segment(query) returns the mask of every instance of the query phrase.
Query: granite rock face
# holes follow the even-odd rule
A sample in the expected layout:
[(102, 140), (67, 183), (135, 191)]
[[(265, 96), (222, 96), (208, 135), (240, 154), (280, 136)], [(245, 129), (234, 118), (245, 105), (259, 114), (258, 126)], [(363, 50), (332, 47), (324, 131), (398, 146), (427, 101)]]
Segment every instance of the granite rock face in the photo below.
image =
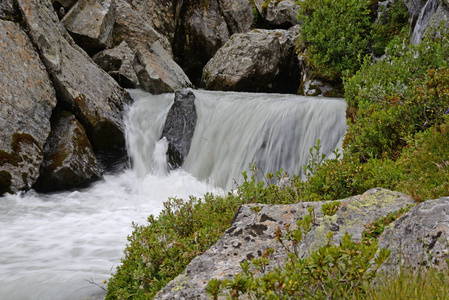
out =
[(228, 42), (221, 48), (217, 52), (213, 58), (208, 62), (203, 71), (202, 81), (206, 89), (213, 90), (223, 90), (261, 92), (272, 92), (295, 93), (298, 88), (300, 81), (299, 64), (295, 50), (294, 42), (299, 33), (299, 27), (294, 27), (289, 30), (266, 30), (256, 29), (250, 32), (238, 34), (234, 34)]
[(175, 35), (173, 45), (175, 60), (185, 72), (193, 84), (197, 86), (199, 85), (203, 68), (206, 64), (214, 55), (221, 46), (229, 39), (230, 35), (227, 24), (221, 13), (218, 0), (192, 0), (185, 1), (179, 15), (179, 25)]
[(133, 67), (133, 63), (135, 55), (125, 41), (124, 41), (116, 47), (111, 49), (107, 49), (100, 52), (94, 55), (93, 58), (94, 62), (98, 65), (104, 70), (113, 78), (124, 88), (135, 88), (139, 87), (137, 75)]
[(145, 22), (147, 23), (159, 33), (161, 34), (172, 43), (176, 28), (176, 6), (174, 3), (177, 1), (155, 0), (126, 0), (129, 4), (132, 9), (140, 14)]
[(384, 270), (398, 270), (398, 266), (404, 265), (415, 268), (422, 266), (429, 266), (440, 267), (446, 265), (445, 259), (449, 258), (449, 197), (426, 201), (413, 208), (390, 226), (386, 228), (379, 241), (378, 245), (391, 250), (390, 257), (383, 266)]
[(95, 180), (99, 179), (102, 174), (102, 170), (97, 161), (84, 129), (81, 124), (77, 121), (74, 115), (67, 111), (56, 111), (52, 117), (52, 130), (44, 148), (44, 160), (41, 166), (40, 176), (34, 187), (38, 192), (50, 192), (85, 186)]
[(166, 138), (168, 142), (168, 148), (169, 164), (172, 169), (183, 166), (182, 165), (188, 154), (196, 125), (197, 115), (195, 105), (195, 96), (190, 89), (176, 90), (174, 102), (167, 116), (163, 130), (162, 137)]
[(246, 32), (250, 30), (254, 27), (255, 19), (254, 21), (253, 9), (249, 1), (245, 0), (219, 0), (220, 9), (230, 30), (230, 34)]
[(270, 1), (264, 0), (255, 0), (254, 2), (257, 9), (259, 13), (269, 25), (275, 28), (283, 28), (287, 29), (293, 26), (298, 24), (297, 15), (298, 15), (299, 5), (295, 3), (297, 1), (293, 0)]
[(240, 207), (230, 227), (217, 242), (202, 255), (196, 258), (187, 266), (185, 271), (168, 284), (165, 288), (156, 295), (156, 299), (209, 299), (204, 287), (211, 278), (223, 279), (230, 278), (241, 271), (239, 267), (240, 262), (261, 256), (266, 249), (272, 248), (276, 251), (270, 261), (269, 269), (285, 262), (286, 253), (283, 247), (276, 242), (275, 231), (279, 229), (284, 230), (287, 225), (294, 228), (298, 219), (307, 214), (310, 206), (314, 208), (314, 225), (305, 238), (299, 249), (301, 257), (307, 255), (311, 250), (316, 249), (326, 243), (326, 235), (331, 230), (334, 234), (333, 243), (338, 244), (346, 232), (352, 235), (353, 240), (360, 241), (364, 226), (383, 216), (415, 203), (410, 197), (403, 194), (382, 189), (372, 189), (361, 195), (341, 200), (341, 205), (334, 216), (324, 216), (320, 208), (324, 202), (313, 202), (289, 205), (267, 205), (253, 204)]
[(137, 75), (140, 84), (143, 89), (153, 94), (169, 93), (181, 88), (192, 87), (192, 84), (179, 65), (172, 60), (168, 53), (159, 42), (155, 42), (148, 48), (141, 47), (137, 50), (133, 65)]
[(98, 0), (94, 1), (90, 0), (78, 0), (68, 12), (61, 21), (65, 27), (75, 40), (79, 46), (89, 53), (94, 53), (104, 48), (112, 46), (112, 31), (115, 20), (115, 0)]
[(161, 35), (146, 22), (144, 16), (131, 8), (129, 4), (123, 0), (117, 0), (117, 14), (114, 35), (125, 41), (136, 55), (133, 61), (133, 67), (137, 75), (140, 86), (146, 91), (157, 94), (162, 93), (173, 92), (178, 89), (192, 86), (191, 82), (179, 65), (173, 59), (170, 45), (167, 39)]
[(132, 50), (136, 50), (142, 47), (146, 47), (156, 42), (160, 43), (168, 53), (172, 56), (170, 42), (162, 35), (157, 32), (146, 20), (144, 15), (138, 11), (134, 10), (129, 3), (124, 0), (116, 0), (117, 9), (116, 10), (116, 16), (113, 34), (119, 41), (126, 41), (126, 42)]
[(125, 148), (124, 127), (122, 112), (125, 105), (131, 102), (131, 96), (123, 89), (105, 72), (96, 65), (88, 56), (66, 39), (68, 35), (64, 28), (58, 19), (49, 0), (18, 0), (19, 5), (33, 41), (40, 53), (44, 63), (52, 77), (53, 83), (61, 103), (72, 112), (85, 128), (90, 141), (96, 154), (102, 158), (102, 162), (106, 165), (110, 165), (123, 158), (126, 154)]
[(56, 104), (56, 96), (49, 77), (33, 45), (26, 34), (17, 23), (0, 20), (0, 56), (2, 60), (0, 64), (0, 177), (0, 195), (6, 192), (15, 192), (29, 189), (35, 181), (39, 175), (39, 167), (43, 158), (43, 147), (50, 131), (50, 119), (52, 111)]

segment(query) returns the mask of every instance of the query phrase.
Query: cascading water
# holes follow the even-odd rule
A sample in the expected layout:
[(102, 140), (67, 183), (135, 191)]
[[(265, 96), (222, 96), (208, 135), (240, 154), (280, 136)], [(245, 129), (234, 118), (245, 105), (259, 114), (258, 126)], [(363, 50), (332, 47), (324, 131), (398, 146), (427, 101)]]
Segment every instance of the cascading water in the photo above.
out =
[(192, 141), (192, 146), (183, 167), (186, 171), (192, 173), (196, 178), (205, 179), (223, 188), (230, 189), (235, 181), (239, 182), (240, 175), (243, 170), (247, 170), (250, 163), (255, 163), (259, 170), (266, 174), (275, 172), (281, 168), (291, 174), (299, 172), (301, 167), (307, 163), (310, 155), (309, 151), (320, 138), (323, 153), (330, 155), (334, 149), (341, 148), (341, 141), (346, 129), (345, 111), (347, 106), (344, 101), (336, 99), (313, 98), (291, 95), (195, 91), (198, 120)]
[(227, 188), (232, 187), (232, 179), (237, 177), (247, 166), (249, 162), (255, 161), (267, 173), (281, 166), (287, 171), (296, 171), (306, 160), (309, 148), (320, 138), (325, 152), (329, 152), (338, 145), (345, 131), (345, 101), (304, 98), (296, 96), (240, 93), (216, 93), (196, 91), (198, 120), (190, 152), (185, 163), (185, 170), (167, 171), (165, 152), (168, 144), (165, 139), (159, 140), (166, 115), (173, 101), (173, 95), (153, 96), (134, 89), (131, 93), (135, 101), (127, 115), (127, 139), (133, 167), (120, 174), (105, 176), (104, 180), (82, 190), (44, 195), (31, 191), (20, 195), (8, 195), (0, 198), (0, 299), (101, 299), (105, 294), (100, 288), (86, 281), (91, 279), (99, 284), (108, 279), (119, 262), (126, 243), (126, 237), (132, 230), (132, 222), (143, 224), (149, 214), (158, 214), (163, 206), (163, 202), (169, 197), (185, 198), (189, 195), (200, 196), (207, 192), (222, 193), (222, 190), (199, 180), (205, 179)]
[(411, 43), (415, 45), (419, 44), (422, 40), (426, 29), (427, 29), (429, 23), (432, 16), (437, 10), (440, 3), (440, 0), (428, 0), (421, 10), (415, 25), (411, 38)]

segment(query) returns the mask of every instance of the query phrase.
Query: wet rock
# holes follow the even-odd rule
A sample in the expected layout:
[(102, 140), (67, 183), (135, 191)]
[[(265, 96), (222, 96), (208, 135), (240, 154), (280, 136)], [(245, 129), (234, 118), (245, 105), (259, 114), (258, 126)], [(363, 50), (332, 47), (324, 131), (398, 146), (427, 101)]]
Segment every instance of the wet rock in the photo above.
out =
[(135, 55), (124, 40), (121, 44), (112, 49), (104, 50), (100, 52), (93, 56), (93, 60), (104, 70), (120, 84), (124, 88), (137, 88), (139, 85), (138, 79), (135, 71), (133, 67), (133, 63)]
[(139, 82), (143, 89), (153, 94), (157, 94), (173, 92), (177, 89), (193, 86), (183, 71), (171, 58), (159, 42), (155, 42), (149, 49), (141, 48), (137, 51), (133, 66), (137, 74)]
[[(353, 240), (360, 241), (364, 226), (376, 220), (415, 202), (411, 198), (403, 194), (382, 189), (372, 189), (361, 195), (341, 200), (341, 206), (334, 216), (324, 216), (321, 211), (321, 205), (326, 202), (315, 202), (287, 205), (267, 205), (253, 204), (240, 207), (230, 227), (217, 242), (202, 255), (196, 258), (187, 266), (185, 271), (168, 284), (165, 288), (156, 295), (156, 299), (209, 299), (205, 291), (205, 287), (208, 281), (213, 278), (221, 279), (232, 278), (234, 274), (241, 272), (239, 265), (242, 261), (261, 256), (269, 248), (274, 248), (274, 253), (270, 260), (269, 270), (285, 261), (287, 255), (284, 248), (276, 241), (275, 232), (280, 229), (284, 231), (286, 224), (294, 228), (298, 219), (307, 214), (309, 205), (314, 208), (314, 225), (298, 249), (301, 256), (307, 255), (311, 250), (316, 249), (326, 243), (326, 235), (330, 231), (335, 229), (333, 243), (338, 244), (346, 232), (352, 235)], [(338, 223), (338, 232), (336, 229)]]
[(179, 16), (179, 24), (173, 44), (175, 60), (185, 72), (193, 84), (197, 86), (200, 84), (202, 71), (207, 62), (212, 58), (217, 51), (229, 38), (230, 34), (225, 20), (220, 11), (218, 0), (200, 0), (198, 1), (185, 1)]
[(295, 0), (268, 1), (266, 0), (255, 0), (254, 2), (259, 13), (264, 19), (268, 24), (275, 28), (283, 28), (287, 29), (299, 23), (297, 18), (299, 7)]
[(413, 208), (390, 226), (386, 228), (379, 240), (379, 247), (387, 248), (391, 250), (390, 257), (383, 266), (384, 270), (392, 271), (393, 270), (398, 271), (399, 266), (407, 266), (417, 270), (421, 267), (426, 268), (431, 266), (436, 267), (441, 267), (446, 265), (446, 260), (449, 256), (449, 197), (426, 201)]
[(183, 166), (182, 165), (188, 154), (196, 125), (197, 115), (195, 105), (195, 96), (191, 89), (184, 89), (176, 91), (174, 102), (167, 116), (162, 134), (162, 137), (166, 137), (169, 144), (168, 148), (169, 164), (172, 169)]
[(216, 54), (208, 63), (204, 68), (202, 80), (206, 89), (213, 90), (221, 90), (267, 92), (296, 93), (300, 82), (299, 65), (295, 51), (294, 41), (298, 33), (299, 28), (295, 27), (290, 30), (265, 30), (257, 29), (250, 32), (239, 34), (234, 34), (231, 38)]
[(117, 84), (107, 73), (102, 70), (84, 53), (64, 37), (69, 35), (58, 19), (49, 0), (18, 0), (19, 5), (33, 41), (40, 53), (44, 63), (51, 75), (58, 96), (63, 105), (72, 112), (81, 123), (85, 129), (96, 154), (101, 156), (103, 164), (110, 166), (127, 155), (125, 149), (124, 127), (122, 113), (125, 105), (131, 102), (131, 98), (128, 93)]
[(176, 23), (175, 16), (176, 6), (172, 3), (176, 1), (156, 0), (127, 0), (132, 9), (140, 13), (145, 22), (146, 22), (159, 33), (161, 34), (171, 42), (172, 42), (174, 37), (175, 31), (175, 27)]
[(88, 0), (78, 0), (74, 6), (70, 9), (61, 21), (77, 43), (78, 45), (89, 53), (94, 53), (104, 48), (112, 46), (112, 31), (115, 20), (115, 0), (98, 0), (94, 1)]
[(56, 96), (49, 77), (33, 45), (25, 32), (21, 29), (20, 25), (12, 22), (0, 20), (0, 56), (2, 60), (0, 64), (0, 177), (0, 195), (6, 192), (15, 192), (29, 189), (38, 177), (39, 173), (39, 167), (43, 158), (43, 148), (50, 130), (50, 119), (51, 113), (56, 104)]
[(102, 170), (96, 159), (90, 143), (82, 126), (76, 119), (74, 115), (67, 111), (56, 111), (52, 117), (52, 130), (44, 148), (44, 160), (41, 166), (40, 176), (34, 187), (38, 192), (50, 192), (69, 189), (84, 186), (101, 177)]
[(253, 11), (250, 1), (244, 0), (219, 0), (220, 9), (224, 17), (229, 29), (231, 34), (238, 33), (246, 32), (250, 30), (254, 27), (255, 23)]

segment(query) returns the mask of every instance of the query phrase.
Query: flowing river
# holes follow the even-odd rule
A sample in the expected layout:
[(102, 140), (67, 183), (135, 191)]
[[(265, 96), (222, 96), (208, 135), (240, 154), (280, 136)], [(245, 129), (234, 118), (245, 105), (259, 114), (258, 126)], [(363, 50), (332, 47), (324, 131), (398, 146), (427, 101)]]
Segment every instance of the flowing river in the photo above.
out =
[(253, 162), (264, 172), (273, 172), (281, 168), (289, 172), (298, 172), (300, 167), (307, 162), (310, 148), (320, 139), (324, 153), (331, 154), (334, 149), (340, 147), (346, 128), (345, 112), (346, 104), (343, 100), (272, 94), (238, 93), (195, 91), (198, 119), (189, 154), (182, 168), (168, 173), (165, 152), (167, 146), (165, 140), (159, 140), (166, 117), (174, 98), (172, 94), (154, 96), (138, 90), (130, 90), (135, 102), (126, 114), (126, 130), (128, 149), (132, 167), (117, 174), (107, 175), (102, 180), (85, 189), (44, 195), (31, 191), (18, 195), (7, 195), (0, 198), (0, 299), (14, 300), (18, 299), (102, 299), (106, 293), (98, 286), (106, 288), (103, 282), (108, 280), (119, 263), (127, 242), (126, 237), (132, 232), (132, 223), (144, 224), (150, 214), (156, 215), (162, 210), (164, 201), (169, 197), (186, 198), (190, 195), (201, 197), (205, 192), (220, 194), (235, 187), (234, 183), (241, 180), (240, 175)]

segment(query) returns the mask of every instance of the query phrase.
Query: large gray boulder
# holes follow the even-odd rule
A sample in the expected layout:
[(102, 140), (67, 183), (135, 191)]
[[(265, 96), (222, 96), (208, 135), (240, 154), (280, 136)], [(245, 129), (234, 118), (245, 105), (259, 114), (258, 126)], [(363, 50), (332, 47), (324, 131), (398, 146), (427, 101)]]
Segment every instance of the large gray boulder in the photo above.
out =
[(390, 226), (386, 228), (379, 240), (378, 246), (392, 250), (390, 256), (383, 267), (385, 271), (399, 271), (399, 267), (411, 267), (417, 270), (421, 267), (427, 268), (432, 266), (438, 268), (446, 265), (446, 260), (449, 254), (449, 197), (426, 201), (413, 208)]
[(191, 0), (184, 2), (179, 18), (179, 25), (173, 42), (173, 46), (175, 61), (180, 65), (194, 85), (198, 86), (200, 82), (203, 68), (206, 64), (214, 55), (221, 46), (223, 46), (230, 36), (227, 23), (221, 13), (218, 0)]
[(52, 111), (56, 104), (56, 95), (44, 66), (40, 60), (39, 56), (27, 35), (18, 24), (12, 22), (0, 20), (0, 56), (2, 60), (0, 64), (0, 189), (0, 195), (6, 192), (15, 192), (29, 189), (36, 180), (39, 174), (39, 167), (43, 158), (43, 148), (50, 130), (50, 119)]
[(80, 47), (81, 47), (89, 53), (94, 53), (104, 48), (112, 46), (112, 32), (115, 20), (115, 0), (78, 0), (74, 6), (70, 9), (61, 21)]
[(300, 68), (295, 49), (295, 39), (299, 33), (299, 27), (294, 27), (290, 30), (268, 30), (256, 29), (246, 33), (238, 34), (234, 34), (228, 42), (221, 48), (217, 52), (213, 58), (208, 62), (203, 71), (202, 81), (205, 88), (211, 90), (223, 90), (261, 92), (271, 92), (296, 93), (298, 87), (300, 82)]
[(195, 104), (195, 96), (192, 90), (188, 89), (176, 90), (174, 102), (167, 116), (163, 130), (162, 137), (166, 138), (168, 142), (168, 150), (169, 164), (172, 169), (183, 166), (182, 165), (189, 152), (192, 139), (196, 125), (197, 120), (197, 116)]
[(105, 72), (101, 69), (84, 53), (64, 37), (69, 35), (58, 19), (49, 0), (18, 0), (19, 6), (33, 42), (40, 53), (44, 63), (52, 77), (55, 88), (59, 98), (63, 105), (71, 111), (81, 123), (85, 129), (96, 154), (100, 156), (105, 164), (109, 165), (124, 157), (126, 153), (124, 133), (124, 126), (122, 114), (125, 105), (131, 102), (131, 96), (123, 89)]
[(135, 55), (125, 41), (123, 41), (116, 47), (111, 49), (107, 49), (100, 52), (94, 55), (93, 58), (94, 62), (96, 63), (120, 84), (124, 88), (135, 88), (139, 87), (137, 75), (133, 67), (133, 63)]
[(159, 33), (161, 34), (171, 42), (173, 40), (176, 28), (176, 22), (175, 18), (176, 12), (176, 7), (173, 3), (177, 1), (157, 0), (126, 0), (132, 8), (135, 11), (139, 12), (145, 22), (147, 23)]
[(118, 39), (126, 41), (135, 54), (135, 58), (133, 62), (133, 67), (137, 75), (140, 86), (146, 91), (157, 94), (162, 93), (173, 92), (178, 89), (192, 86), (191, 82), (179, 65), (173, 59), (170, 45), (167, 39), (161, 35), (156, 31), (146, 22), (144, 17), (137, 11), (133, 10), (129, 4), (123, 0), (117, 0), (117, 9), (116, 24), (114, 30), (114, 34)]
[(283, 28), (287, 29), (297, 24), (298, 24), (297, 15), (298, 15), (299, 7), (296, 0), (280, 0), (282, 1), (274, 0), (254, 0), (255, 5), (259, 13), (263, 18), (266, 23), (275, 28)]
[(137, 10), (134, 10), (131, 5), (124, 0), (116, 0), (116, 16), (113, 34), (116, 40), (115, 42), (119, 43), (122, 41), (126, 41), (130, 48), (134, 50), (154, 44), (155, 42), (159, 42), (172, 57), (172, 55), (170, 42), (162, 35), (157, 32), (146, 20), (144, 15)]
[(169, 93), (181, 88), (192, 87), (192, 84), (179, 65), (172, 60), (168, 53), (159, 42), (155, 42), (149, 48), (141, 47), (137, 50), (133, 65), (137, 75), (140, 84), (143, 89), (153, 94)]
[(255, 19), (250, 1), (246, 0), (219, 0), (220, 9), (224, 17), (229, 29), (231, 34), (238, 33), (246, 32), (252, 29), (255, 25)]
[(253, 204), (240, 207), (230, 227), (217, 242), (202, 255), (192, 260), (183, 273), (178, 276), (156, 295), (156, 299), (209, 299), (205, 291), (206, 284), (211, 278), (224, 279), (233, 278), (235, 274), (241, 272), (240, 262), (262, 256), (263, 252), (269, 248), (274, 248), (274, 253), (270, 261), (269, 269), (284, 263), (287, 255), (284, 247), (276, 241), (275, 232), (288, 226), (292, 228), (296, 227), (297, 220), (308, 214), (308, 207), (312, 206), (314, 210), (314, 225), (299, 247), (300, 256), (305, 256), (312, 250), (326, 244), (327, 240), (326, 235), (331, 230), (334, 234), (333, 243), (338, 244), (347, 231), (352, 236), (353, 240), (360, 241), (366, 225), (389, 214), (414, 203), (410, 197), (403, 194), (382, 189), (372, 189), (361, 195), (341, 200), (341, 205), (334, 216), (324, 216), (320, 208), (325, 202), (315, 202), (287, 205), (267, 205)]
[(67, 111), (63, 111), (57, 110), (52, 117), (52, 130), (44, 148), (44, 160), (41, 166), (40, 176), (33, 188), (40, 192), (50, 192), (69, 189), (84, 186), (100, 178), (102, 174), (102, 170), (97, 161), (90, 143), (82, 126), (76, 119), (74, 115)]

